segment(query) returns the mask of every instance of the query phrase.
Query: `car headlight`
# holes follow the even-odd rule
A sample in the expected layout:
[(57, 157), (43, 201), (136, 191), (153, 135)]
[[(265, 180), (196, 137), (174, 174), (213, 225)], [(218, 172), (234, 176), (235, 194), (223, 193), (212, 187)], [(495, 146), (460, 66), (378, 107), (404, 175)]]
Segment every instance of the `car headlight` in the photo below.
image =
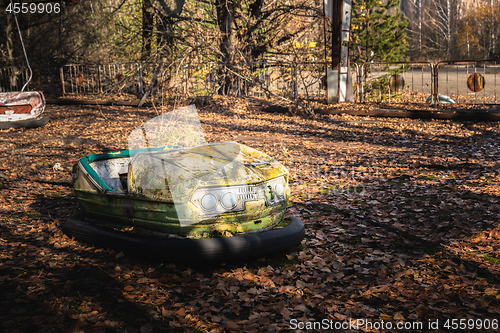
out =
[(228, 210), (230, 210), (234, 208), (238, 203), (238, 197), (232, 192), (227, 192), (223, 194), (221, 198), (221, 202), (222, 206)]
[(280, 182), (275, 185), (275, 191), (278, 196), (283, 197), (285, 193), (285, 184)]
[(257, 184), (228, 186), (200, 188), (195, 191), (191, 198), (191, 202), (196, 206), (200, 208), (200, 215), (213, 215), (231, 212), (241, 211), (245, 210), (245, 202), (264, 200), (267, 206), (286, 200), (286, 188), (287, 186), (285, 178), (282, 176)]
[(201, 202), (201, 206), (204, 210), (208, 211), (212, 210), (216, 207), (217, 203), (217, 199), (214, 195), (210, 194), (206, 194), (202, 197)]
[(280, 177), (273, 179), (266, 182), (266, 203), (269, 205), (282, 201), (286, 199), (286, 187), (287, 185), (284, 177)]

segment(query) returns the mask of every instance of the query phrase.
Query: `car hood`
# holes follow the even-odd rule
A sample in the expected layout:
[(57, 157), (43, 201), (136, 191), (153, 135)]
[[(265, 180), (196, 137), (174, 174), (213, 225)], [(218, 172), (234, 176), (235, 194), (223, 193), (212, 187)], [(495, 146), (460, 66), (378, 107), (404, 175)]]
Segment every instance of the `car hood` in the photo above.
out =
[(139, 153), (132, 158), (129, 168), (128, 193), (133, 194), (157, 200), (173, 201), (177, 203), (187, 202), (194, 191), (201, 187), (230, 186), (254, 184), (282, 176), (288, 177), (288, 170), (273, 158), (257, 150), (236, 142), (228, 142), (224, 143), (215, 143), (180, 149)]

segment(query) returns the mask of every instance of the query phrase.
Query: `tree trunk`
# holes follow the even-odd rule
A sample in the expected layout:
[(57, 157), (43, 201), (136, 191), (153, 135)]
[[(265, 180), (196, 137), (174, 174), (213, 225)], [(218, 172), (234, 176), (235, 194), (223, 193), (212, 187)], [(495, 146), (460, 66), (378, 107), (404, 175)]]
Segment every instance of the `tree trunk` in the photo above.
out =
[(422, 53), (422, 15), (421, 0), (417, 0), (418, 6), (418, 27), (419, 31), (418, 38), (419, 54), (421, 57)]
[(13, 15), (7, 13), (6, 19), (2, 25), (3, 25), (2, 29), (0, 30), (2, 34), (5, 38), (3, 38), (5, 44), (0, 46), (5, 47), (6, 52), (5, 57), (6, 55), (5, 63), (8, 65), (14, 65), (13, 39), (14, 27), (14, 22)]
[(142, 3), (142, 59), (147, 60), (151, 54), (151, 44), (153, 28), (154, 20), (152, 9), (151, 0), (143, 0)]
[(496, 26), (495, 22), (495, 18), (494, 1), (492, 0), (490, 2), (491, 9), (490, 7), (491, 13), (491, 50), (490, 55), (493, 59), (495, 57), (496, 43), (496, 35), (495, 30)]
[(451, 19), (451, 7), (450, 0), (446, 0), (447, 9), (446, 7), (447, 12), (446, 17), (447, 17), (446, 28), (446, 32), (447, 46), (446, 53), (447, 61), (451, 59), (450, 53), (452, 40), (451, 41), (452, 36), (451, 27), (452, 22)]
[(221, 80), (221, 84), (218, 93), (221, 94), (228, 94), (231, 90), (234, 79), (234, 75), (231, 75), (230, 70), (234, 64), (237, 38), (236, 39), (235, 20), (235, 6), (236, 8), (235, 0), (216, 0), (217, 18), (218, 25), (221, 33), (220, 50), (222, 57), (223, 67), (222, 65), (219, 71), (219, 75)]
[(174, 28), (174, 19), (169, 15), (164, 15), (160, 21), (157, 25), (157, 45), (161, 48), (162, 56), (165, 59), (171, 60), (174, 53), (174, 47), (175, 41), (173, 37), (175, 33)]

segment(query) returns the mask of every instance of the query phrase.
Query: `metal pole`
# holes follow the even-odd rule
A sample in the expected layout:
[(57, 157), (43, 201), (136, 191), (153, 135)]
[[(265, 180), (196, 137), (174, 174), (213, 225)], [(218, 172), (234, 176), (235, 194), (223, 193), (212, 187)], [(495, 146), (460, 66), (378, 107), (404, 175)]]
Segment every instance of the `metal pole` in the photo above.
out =
[(65, 89), (64, 80), (63, 67), (60, 67), (59, 71), (60, 75), (60, 77), (62, 88), (62, 94), (64, 98), (65, 95)]
[[(327, 31), (326, 10), (326, 5), (324, 5), (323, 8), (323, 27), (324, 47), (324, 57), (325, 69), (324, 67), (325, 75), (325, 80), (319, 81), (327, 85), (327, 81), (328, 73), (327, 69), (328, 65), (327, 54)], [(328, 102), (328, 89), (324, 89), (327, 87), (321, 87), (326, 91), (326, 96)]]
[(349, 47), (352, 11), (352, 0), (325, 0), (325, 8), (331, 5), (332, 9), (331, 17), (332, 21), (332, 73), (326, 77), (330, 88), (328, 94), (329, 102), (339, 103), (353, 100), (352, 87), (349, 77)]

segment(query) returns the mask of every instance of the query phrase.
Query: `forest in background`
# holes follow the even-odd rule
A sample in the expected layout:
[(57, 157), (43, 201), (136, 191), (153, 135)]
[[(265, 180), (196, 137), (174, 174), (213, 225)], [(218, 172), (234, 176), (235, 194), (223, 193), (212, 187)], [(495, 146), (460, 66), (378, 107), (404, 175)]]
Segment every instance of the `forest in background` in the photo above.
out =
[(479, 0), (475, 1), (465, 0), (402, 0), (401, 9), (409, 21), (408, 32), (409, 49), (408, 54), (412, 60), (451, 60), (474, 59), (493, 59), (500, 57), (500, 17), (496, 14), (500, 13), (500, 2), (495, 0)]
[[(33, 86), (41, 87), (58, 83), (58, 67), (70, 63), (154, 62), (162, 61), (170, 66), (195, 63), (218, 62), (244, 67), (253, 61), (326, 61), (330, 60), (331, 38), (330, 20), (325, 16), (322, 0), (196, 0), (111, 0), (62, 1), (59, 14), (17, 14), (25, 44), (34, 72)], [(472, 2), (463, 0), (354, 0), (353, 31), (351, 43), (351, 59), (355, 62), (417, 60), (455, 60), (475, 58), (494, 58), (500, 55), (500, 18), (493, 13), (500, 12), (499, 1), (485, 0)], [(6, 15), (10, 0), (0, 0), (0, 66), (23, 66), (25, 62), (13, 15)]]

